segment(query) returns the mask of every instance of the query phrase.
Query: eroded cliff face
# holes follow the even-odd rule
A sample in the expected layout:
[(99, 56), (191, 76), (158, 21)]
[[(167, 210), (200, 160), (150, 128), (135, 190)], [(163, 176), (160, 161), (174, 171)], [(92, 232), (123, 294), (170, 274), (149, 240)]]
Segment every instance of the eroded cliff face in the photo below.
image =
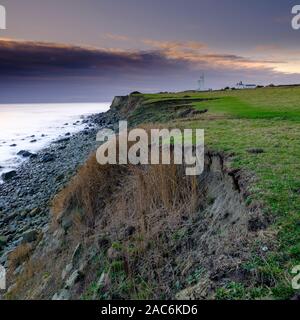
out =
[(101, 126), (106, 126), (117, 127), (119, 120), (126, 120), (140, 105), (145, 99), (141, 96), (135, 96), (130, 95), (126, 96), (116, 96), (113, 100), (109, 110), (105, 113), (105, 117), (103, 117), (103, 114), (94, 115), (92, 120)]
[(126, 96), (116, 96), (113, 100), (111, 107), (111, 110), (115, 110), (119, 113), (122, 118), (126, 118), (138, 108), (139, 104), (145, 99), (141, 96), (137, 95), (130, 95)]
[[(52, 221), (48, 228), (32, 242), (23, 246), (13, 257), (9, 273), (9, 289), (6, 298), (31, 299), (161, 299), (211, 299), (216, 298), (218, 289), (229, 283), (237, 281), (246, 287), (256, 286), (265, 281), (260, 274), (254, 274), (244, 266), (254, 250), (263, 257), (265, 253), (261, 246), (272, 248), (273, 235), (267, 232), (268, 223), (258, 203), (246, 204), (251, 194), (250, 188), (253, 176), (242, 170), (230, 170), (230, 156), (214, 152), (205, 152), (205, 171), (199, 177), (187, 178), (184, 166), (129, 166), (99, 166), (93, 154), (64, 190), (58, 193), (51, 205)], [(160, 104), (151, 104), (144, 107), (144, 98), (138, 94), (115, 98), (103, 124), (114, 126), (118, 120), (129, 118), (139, 123), (156, 113), (158, 107), (165, 107)], [(169, 101), (169, 117), (179, 117), (190, 108), (182, 101)]]
[[(31, 256), (22, 266), (22, 271), (12, 276), (11, 281), (15, 283), (8, 294), (10, 298), (35, 299), (91, 299), (118, 298), (122, 299), (143, 298), (214, 299), (218, 288), (233, 281), (241, 281), (246, 285), (252, 285), (260, 281), (259, 276), (244, 269), (243, 265), (249, 258), (255, 242), (271, 246), (265, 230), (267, 224), (258, 205), (247, 206), (245, 200), (249, 193), (248, 186), (251, 178), (240, 171), (231, 171), (227, 166), (227, 159), (221, 154), (208, 152), (205, 157), (205, 169), (202, 175), (194, 180), (187, 179), (182, 168), (143, 166), (136, 168), (115, 167), (99, 168), (94, 159), (90, 159), (83, 170), (58, 201), (63, 204), (54, 214), (52, 226), (34, 246)], [(174, 190), (174, 179), (178, 181)]]

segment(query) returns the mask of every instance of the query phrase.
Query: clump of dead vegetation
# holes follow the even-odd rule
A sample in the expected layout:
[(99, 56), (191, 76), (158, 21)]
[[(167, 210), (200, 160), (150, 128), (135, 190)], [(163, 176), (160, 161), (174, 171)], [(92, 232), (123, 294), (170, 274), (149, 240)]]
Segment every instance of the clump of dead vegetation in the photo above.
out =
[[(127, 284), (132, 290), (119, 291), (118, 296), (123, 298), (135, 296), (145, 286), (150, 292), (146, 294), (155, 297), (164, 294), (171, 295), (171, 280), (159, 279), (159, 277), (168, 278), (169, 275), (160, 274), (160, 270), (166, 269), (171, 272), (170, 259), (170, 248), (176, 237), (176, 231), (186, 224), (198, 211), (201, 200), (199, 185), (196, 177), (190, 177), (185, 175), (184, 167), (173, 164), (169, 165), (126, 166), (110, 165), (100, 166), (93, 154), (67, 188), (56, 197), (53, 204), (53, 210), (56, 222), (62, 220), (61, 215), (68, 214), (73, 215), (73, 227), (70, 231), (73, 237), (80, 236), (94, 238), (98, 240), (99, 255), (105, 254), (101, 268), (103, 272), (107, 269), (116, 274), (121, 273), (122, 282)], [(116, 286), (120, 286), (118, 277), (114, 281)]]
[[(224, 160), (219, 155), (206, 155), (205, 171), (201, 176), (185, 176), (185, 165), (100, 165), (93, 153), (66, 187), (55, 198), (52, 205), (53, 219), (52, 234), (48, 235), (37, 249), (33, 257), (29, 260), (28, 265), (34, 265), (34, 261), (42, 261), (43, 265), (35, 274), (31, 282), (31, 298), (50, 298), (65, 286), (66, 279), (75, 269), (80, 271), (80, 281), (67, 290), (71, 298), (100, 299), (126, 299), (213, 298), (217, 289), (228, 282), (242, 281), (249, 287), (256, 281), (251, 274), (241, 268), (242, 263), (249, 258), (250, 244), (259, 239), (258, 234), (259, 230), (251, 230), (249, 222), (254, 217), (246, 206), (233, 178), (223, 170)], [(22, 289), (14, 291), (15, 297), (23, 297)], [(30, 267), (25, 273), (26, 280), (30, 274)], [(19, 283), (23, 283), (24, 274), (19, 277)], [(71, 260), (72, 265), (69, 271), (65, 271)], [(19, 259), (13, 259), (16, 266)]]
[(28, 260), (31, 254), (32, 250), (33, 249), (31, 244), (27, 243), (26, 243), (18, 246), (14, 251), (10, 253), (9, 257), (9, 261), (10, 263), (9, 268), (10, 270), (14, 270), (26, 261)]

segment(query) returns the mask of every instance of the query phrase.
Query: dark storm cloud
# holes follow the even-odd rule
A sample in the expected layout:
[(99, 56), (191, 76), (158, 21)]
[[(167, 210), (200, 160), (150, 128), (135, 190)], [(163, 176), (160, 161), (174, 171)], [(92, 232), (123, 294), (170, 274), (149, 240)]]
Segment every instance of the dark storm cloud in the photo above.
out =
[(201, 43), (191, 42), (149, 42), (149, 51), (127, 51), (116, 49), (103, 49), (38, 42), (20, 41), (5, 39), (0, 39), (0, 103), (49, 102), (68, 102), (109, 101), (115, 95), (127, 94), (132, 91), (152, 92), (196, 89), (200, 72), (204, 72), (207, 80), (207, 85), (216, 88), (233, 85), (240, 80), (263, 84), (272, 82), (276, 83), (297, 82), (299, 75), (285, 77), (280, 73), (274, 71), (274, 66), (278, 61), (257, 60), (235, 55), (214, 52)]
[(133, 72), (152, 74), (159, 72), (169, 71), (175, 68), (177, 69), (184, 66), (184, 62), (180, 61), (171, 60), (164, 56), (159, 51), (147, 52), (127, 52), (116, 50), (96, 49), (44, 43), (14, 41), (10, 40), (0, 40), (0, 78), (13, 76), (16, 77), (53, 77), (76, 76), (106, 76), (114, 72), (127, 75)]
[(170, 87), (174, 87), (180, 73), (185, 74), (187, 63), (179, 60), (169, 59), (158, 51), (139, 52), (103, 49), (96, 49), (89, 47), (72, 46), (37, 42), (19, 41), (0, 39), (0, 103), (49, 102), (67, 102), (76, 101), (80, 102), (99, 101), (109, 101), (114, 95), (123, 94), (136, 90), (145, 91), (158, 91), (167, 83)]

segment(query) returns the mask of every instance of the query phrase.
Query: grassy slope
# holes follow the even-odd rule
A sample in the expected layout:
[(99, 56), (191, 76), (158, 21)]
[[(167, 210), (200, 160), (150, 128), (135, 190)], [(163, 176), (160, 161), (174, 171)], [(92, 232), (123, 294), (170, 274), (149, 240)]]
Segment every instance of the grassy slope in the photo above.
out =
[[(233, 167), (246, 169), (255, 174), (257, 181), (252, 187), (254, 196), (248, 199), (249, 202), (258, 200), (263, 203), (266, 210), (276, 217), (276, 222), (271, 228), (277, 236), (278, 242), (278, 249), (274, 252), (269, 252), (268, 260), (262, 261), (254, 255), (252, 260), (245, 267), (250, 269), (274, 280), (276, 286), (271, 289), (272, 296), (278, 298), (287, 298), (296, 293), (292, 290), (290, 280), (292, 276), (290, 272), (293, 266), (300, 264), (300, 124), (300, 87), (291, 87), (289, 88), (268, 88), (252, 90), (234, 91), (225, 91), (205, 93), (151, 94), (144, 95), (145, 101), (142, 107), (134, 112), (133, 119), (143, 120), (147, 122), (167, 122), (170, 118), (171, 111), (164, 105), (164, 101), (186, 99), (196, 110), (208, 109), (208, 113), (194, 119), (176, 120), (172, 121), (172, 126), (179, 127), (205, 129), (206, 141), (206, 146), (212, 149), (234, 153)], [(247, 290), (240, 284), (236, 283), (219, 291), (220, 298), (242, 298), (247, 296)], [(262, 148), (265, 152), (261, 154), (250, 154), (247, 150), (251, 148)], [(271, 291), (267, 288), (260, 289), (263, 295)], [(202, 101), (193, 101), (200, 98), (211, 99)]]

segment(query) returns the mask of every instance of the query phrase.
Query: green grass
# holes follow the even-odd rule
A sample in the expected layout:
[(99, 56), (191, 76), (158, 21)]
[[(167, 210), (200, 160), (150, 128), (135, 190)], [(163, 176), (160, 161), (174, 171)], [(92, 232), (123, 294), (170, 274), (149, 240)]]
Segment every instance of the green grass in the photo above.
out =
[[(125, 299), (144, 300), (150, 299), (152, 294), (152, 287), (143, 279), (139, 275), (135, 274), (129, 277), (125, 267), (125, 263), (124, 259), (119, 259), (111, 261), (108, 258), (106, 252), (100, 252), (94, 259), (93, 263), (95, 263), (97, 267), (97, 271), (94, 275), (94, 281), (91, 281), (81, 296), (81, 300), (91, 300), (96, 298), (98, 300), (107, 300), (114, 299), (121, 300)], [(109, 278), (109, 284), (107, 288), (99, 287), (98, 282), (102, 273), (106, 273)], [(121, 252), (125, 250), (122, 244), (118, 242), (111, 243), (113, 248)]]
[[(242, 90), (222, 91), (198, 93), (161, 94), (163, 95), (155, 94), (151, 95), (151, 94), (144, 95), (148, 104), (173, 99), (173, 100), (182, 99), (190, 100), (193, 105), (198, 108), (208, 108), (213, 113), (221, 113), (238, 118), (259, 119), (272, 119), (283, 120), (300, 121), (300, 110), (299, 106), (300, 96), (300, 91), (299, 87), (288, 87), (284, 88), (265, 88), (253, 90)], [(193, 103), (193, 99), (198, 99), (196, 98), (211, 99), (208, 101)]]
[[(216, 92), (194, 93), (162, 94), (144, 95), (145, 101), (135, 112), (132, 116), (136, 123), (147, 122), (169, 122), (168, 126), (205, 129), (205, 142), (207, 148), (234, 154), (231, 166), (235, 168), (242, 168), (255, 175), (256, 181), (252, 186), (252, 196), (247, 201), (258, 201), (263, 203), (266, 214), (272, 214), (275, 221), (270, 228), (276, 235), (278, 247), (275, 252), (269, 252), (264, 260), (254, 258), (251, 262), (252, 269), (273, 281), (271, 288), (265, 286), (248, 289), (241, 284), (235, 284), (230, 287), (219, 288), (218, 296), (228, 298), (253, 298), (265, 297), (266, 292), (274, 298), (286, 299), (296, 293), (291, 287), (291, 269), (296, 265), (300, 265), (300, 98), (300, 87), (279, 87), (250, 90), (220, 91)], [(181, 104), (182, 100), (200, 110), (208, 109), (208, 113), (202, 115), (196, 119), (176, 119), (173, 102), (170, 106), (170, 99)], [(247, 150), (252, 148), (262, 148), (265, 153), (257, 154), (250, 154)], [(210, 100), (194, 101), (201, 98)]]

